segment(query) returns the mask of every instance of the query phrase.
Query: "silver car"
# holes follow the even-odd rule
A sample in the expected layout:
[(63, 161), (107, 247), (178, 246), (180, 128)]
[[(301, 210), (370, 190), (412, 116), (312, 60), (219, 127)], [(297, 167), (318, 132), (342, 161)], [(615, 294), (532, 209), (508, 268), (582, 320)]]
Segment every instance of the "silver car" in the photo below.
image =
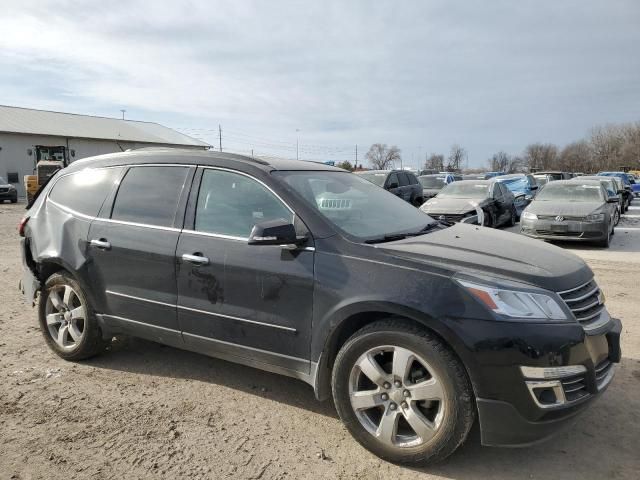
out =
[(613, 206), (618, 202), (617, 198), (609, 196), (601, 182), (597, 180), (562, 180), (550, 182), (542, 188), (530, 205), (524, 211), (521, 218), (521, 233), (530, 237), (548, 240), (563, 240), (592, 242), (604, 247), (609, 247), (610, 237), (614, 231), (615, 216)]

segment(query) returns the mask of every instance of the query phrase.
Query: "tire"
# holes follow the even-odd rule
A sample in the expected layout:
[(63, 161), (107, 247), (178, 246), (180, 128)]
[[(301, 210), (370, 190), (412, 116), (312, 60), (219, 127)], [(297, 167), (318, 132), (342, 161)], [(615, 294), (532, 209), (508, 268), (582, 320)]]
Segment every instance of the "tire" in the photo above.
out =
[[(475, 420), (475, 407), (472, 387), (463, 366), (450, 350), (435, 336), (422, 328), (401, 320), (387, 319), (370, 324), (357, 332), (347, 340), (337, 355), (332, 374), (333, 397), (339, 416), (353, 437), (365, 448), (381, 458), (390, 462), (423, 466), (443, 460), (457, 449), (465, 440)], [(378, 365), (368, 372), (383, 373), (374, 384), (358, 365)], [(352, 407), (352, 398), (359, 402), (372, 400), (376, 406)], [(392, 367), (394, 358), (398, 358), (399, 371), (410, 373), (398, 376), (394, 375)], [(359, 396), (351, 393), (356, 391), (369, 392)], [(427, 379), (416, 381), (415, 374)], [(402, 358), (411, 360), (402, 363)]]
[(495, 215), (491, 212), (486, 212), (485, 210), (484, 215), (483, 226), (490, 228), (495, 228), (496, 223), (495, 219)]
[(620, 220), (620, 212), (619, 212), (616, 210), (614, 218), (614, 226), (617, 226)]
[(38, 314), (41, 331), (47, 344), (57, 355), (66, 360), (74, 361), (86, 359), (101, 353), (109, 344), (111, 340), (103, 340), (101, 331), (94, 312), (78, 282), (69, 274), (65, 272), (60, 272), (52, 275), (48, 278), (40, 292), (38, 308)]
[(12, 205), (13, 204), (17, 203), (17, 198), (12, 198), (11, 201)]

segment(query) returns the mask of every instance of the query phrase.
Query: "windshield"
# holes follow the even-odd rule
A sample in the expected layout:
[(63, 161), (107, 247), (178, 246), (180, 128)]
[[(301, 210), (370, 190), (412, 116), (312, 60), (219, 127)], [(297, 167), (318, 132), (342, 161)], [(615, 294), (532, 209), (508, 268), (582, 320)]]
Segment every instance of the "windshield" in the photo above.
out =
[(545, 186), (536, 196), (535, 201), (556, 201), (579, 202), (586, 202), (603, 201), (602, 191), (600, 185), (581, 184), (572, 185), (564, 183), (559, 184), (552, 182)]
[(525, 177), (516, 177), (512, 178), (506, 179), (499, 181), (505, 185), (510, 191), (518, 193), (525, 191), (529, 186), (528, 179)]
[(445, 177), (438, 177), (422, 176), (418, 178), (418, 179), (423, 188), (434, 189), (442, 189), (446, 184)]
[(384, 185), (385, 180), (388, 174), (379, 172), (378, 173), (374, 173), (370, 172), (372, 173), (358, 173), (357, 175), (361, 176), (361, 177), (370, 182), (381, 187)]
[(461, 181), (463, 182), (454, 182), (446, 186), (438, 195), (438, 197), (459, 198), (475, 198), (473, 199), (485, 198), (489, 196), (489, 183), (478, 183)]
[(310, 205), (338, 229), (363, 241), (378, 237), (402, 233), (414, 233), (423, 230), (427, 225), (435, 223), (433, 219), (407, 202), (365, 180), (359, 175), (343, 172), (321, 171), (277, 171), (272, 174), (281, 178), (291, 187)]

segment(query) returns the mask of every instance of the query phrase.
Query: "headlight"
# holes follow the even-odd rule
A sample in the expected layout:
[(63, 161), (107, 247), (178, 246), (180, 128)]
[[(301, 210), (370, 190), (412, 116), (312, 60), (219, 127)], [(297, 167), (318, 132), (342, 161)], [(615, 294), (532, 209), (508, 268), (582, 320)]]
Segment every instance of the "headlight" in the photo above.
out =
[(597, 213), (599, 214), (594, 214), (588, 215), (585, 217), (585, 221), (590, 222), (598, 222), (603, 221), (605, 216), (604, 213)]
[(513, 318), (526, 319), (568, 320), (567, 316), (557, 301), (549, 295), (538, 293), (504, 289), (478, 284), (464, 280), (458, 280), (458, 283), (466, 289), (492, 311), (497, 314)]
[(535, 220), (538, 218), (536, 214), (530, 212), (524, 211), (522, 214), (522, 218), (524, 219), (531, 220)]

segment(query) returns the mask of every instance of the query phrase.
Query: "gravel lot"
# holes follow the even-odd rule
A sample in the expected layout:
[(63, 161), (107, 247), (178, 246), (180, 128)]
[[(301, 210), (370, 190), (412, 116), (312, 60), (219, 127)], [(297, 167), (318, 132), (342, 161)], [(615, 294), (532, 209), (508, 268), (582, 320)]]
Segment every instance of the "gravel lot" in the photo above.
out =
[(62, 361), (45, 347), (32, 309), (27, 307), (16, 289), (21, 270), (16, 227), (25, 205), (1, 204), (0, 213), (0, 328), (4, 333), (0, 341), (0, 479), (59, 478), (305, 478), (416, 479), (437, 478), (460, 479), (637, 478), (640, 467), (640, 318), (640, 207), (632, 208), (617, 230), (610, 250), (570, 246), (571, 250), (588, 260), (605, 292), (611, 314), (623, 320), (623, 361), (609, 390), (572, 428), (544, 444), (525, 449), (481, 448), (476, 428), (465, 445), (444, 464), (423, 470), (398, 467), (379, 460), (359, 446), (340, 424), (332, 404), (316, 402), (311, 388), (299, 381), (139, 340), (123, 340), (114, 345), (112, 351), (96, 359), (76, 364)]

